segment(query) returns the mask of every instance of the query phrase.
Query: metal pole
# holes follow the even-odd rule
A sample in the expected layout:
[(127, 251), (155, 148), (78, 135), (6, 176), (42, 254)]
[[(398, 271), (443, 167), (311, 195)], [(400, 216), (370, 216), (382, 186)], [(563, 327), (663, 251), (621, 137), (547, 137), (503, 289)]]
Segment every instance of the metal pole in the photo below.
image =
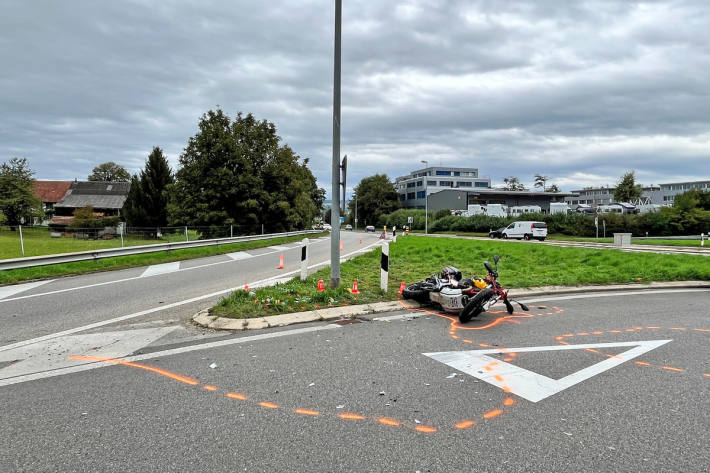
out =
[(230, 238), (234, 237), (233, 236), (233, 226), (234, 225), (230, 224)]
[(357, 194), (355, 194), (355, 210), (354, 225), (354, 229), (357, 230), (357, 221), (358, 223), (357, 216)]
[(186, 225), (185, 227), (185, 234), (186, 242), (189, 242), (188, 229)]
[(333, 138), (332, 161), (331, 229), (331, 267), (330, 288), (338, 288), (340, 284), (340, 253), (339, 249), (340, 235), (340, 217), (339, 213), (340, 199), (339, 193), (340, 163), (340, 102), (341, 70), (341, 34), (342, 0), (335, 0), (334, 68), (333, 109)]
[(23, 257), (25, 255), (23, 238), (22, 229), (22, 225), (19, 225), (19, 232), (21, 244), (21, 249)]
[(264, 225), (262, 222), (261, 227), (261, 233), (263, 236), (264, 232)]
[[(425, 235), (428, 235), (428, 183), (427, 178), (428, 180), (428, 174), (426, 174), (425, 177)], [(421, 160), (422, 163), (426, 164), (427, 168), (428, 166), (428, 160)]]
[(123, 225), (119, 225), (119, 231), (121, 239), (121, 247), (124, 247), (123, 227)]

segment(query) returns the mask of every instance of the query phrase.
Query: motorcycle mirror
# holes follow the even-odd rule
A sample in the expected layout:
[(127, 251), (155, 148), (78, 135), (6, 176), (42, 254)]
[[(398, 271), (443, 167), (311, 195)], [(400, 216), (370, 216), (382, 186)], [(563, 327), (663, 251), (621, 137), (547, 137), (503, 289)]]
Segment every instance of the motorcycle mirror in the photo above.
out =
[(498, 263), (500, 258), (498, 254), (494, 255), (494, 261), (497, 266)]
[(489, 273), (493, 273), (493, 269), (488, 261), (486, 261), (485, 260), (484, 265), (489, 272)]

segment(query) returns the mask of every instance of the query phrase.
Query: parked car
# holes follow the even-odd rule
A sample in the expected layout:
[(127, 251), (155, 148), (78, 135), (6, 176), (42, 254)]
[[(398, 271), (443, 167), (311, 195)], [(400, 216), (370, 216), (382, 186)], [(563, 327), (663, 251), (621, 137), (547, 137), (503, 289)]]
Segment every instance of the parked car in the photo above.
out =
[(545, 222), (523, 221), (517, 221), (512, 223), (502, 231), (502, 238), (512, 238), (529, 240), (534, 238), (543, 242), (547, 236), (547, 225)]
[(489, 237), (494, 239), (497, 238), (502, 238), (503, 231), (504, 231), (506, 227), (502, 227), (496, 230), (491, 230), (489, 233)]
[(353, 230), (353, 228), (351, 224), (347, 224), (345, 227), (345, 230)]
[(369, 226), (366, 226), (366, 232), (373, 232), (374, 234), (375, 230), (375, 227), (371, 225), (367, 225)]
[(329, 224), (324, 224), (323, 226), (323, 230), (327, 231), (331, 231), (332, 230), (332, 226)]

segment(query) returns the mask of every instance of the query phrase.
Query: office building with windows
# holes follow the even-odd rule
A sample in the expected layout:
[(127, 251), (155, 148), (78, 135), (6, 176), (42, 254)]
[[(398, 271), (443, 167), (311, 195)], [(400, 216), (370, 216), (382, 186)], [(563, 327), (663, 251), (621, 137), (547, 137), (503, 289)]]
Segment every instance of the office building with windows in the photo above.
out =
[(486, 176), (480, 177), (477, 168), (440, 167), (428, 167), (413, 172), (409, 175), (397, 177), (395, 181), (395, 187), (399, 195), (402, 207), (424, 209), (426, 205), (426, 196), (444, 190), (462, 190), (487, 189), (491, 187), (490, 178)]
[[(676, 196), (692, 189), (696, 189), (704, 191), (710, 191), (710, 180), (703, 181), (693, 181), (644, 186), (642, 188), (642, 199), (652, 204), (671, 206)], [(592, 187), (571, 191), (578, 196), (572, 196), (565, 199), (570, 205), (585, 204), (595, 207), (599, 205), (603, 205), (615, 203), (614, 194), (615, 187), (610, 187)]]

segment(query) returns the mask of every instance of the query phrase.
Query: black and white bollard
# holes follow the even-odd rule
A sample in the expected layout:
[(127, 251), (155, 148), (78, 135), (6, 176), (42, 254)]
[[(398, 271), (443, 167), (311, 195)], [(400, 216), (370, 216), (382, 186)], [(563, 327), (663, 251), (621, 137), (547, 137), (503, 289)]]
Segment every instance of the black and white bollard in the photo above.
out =
[(383, 291), (387, 291), (388, 285), (388, 279), (389, 257), (389, 242), (383, 242), (382, 246), (381, 261), (381, 282), (380, 286)]
[[(699, 246), (703, 247), (704, 246), (704, 242), (706, 235), (703, 233), (701, 233), (701, 245)], [(710, 233), (708, 236), (708, 239), (710, 239)]]
[(300, 278), (302, 281), (306, 280), (308, 273), (308, 251), (309, 239), (305, 237), (302, 241), (301, 256), (301, 267)]

